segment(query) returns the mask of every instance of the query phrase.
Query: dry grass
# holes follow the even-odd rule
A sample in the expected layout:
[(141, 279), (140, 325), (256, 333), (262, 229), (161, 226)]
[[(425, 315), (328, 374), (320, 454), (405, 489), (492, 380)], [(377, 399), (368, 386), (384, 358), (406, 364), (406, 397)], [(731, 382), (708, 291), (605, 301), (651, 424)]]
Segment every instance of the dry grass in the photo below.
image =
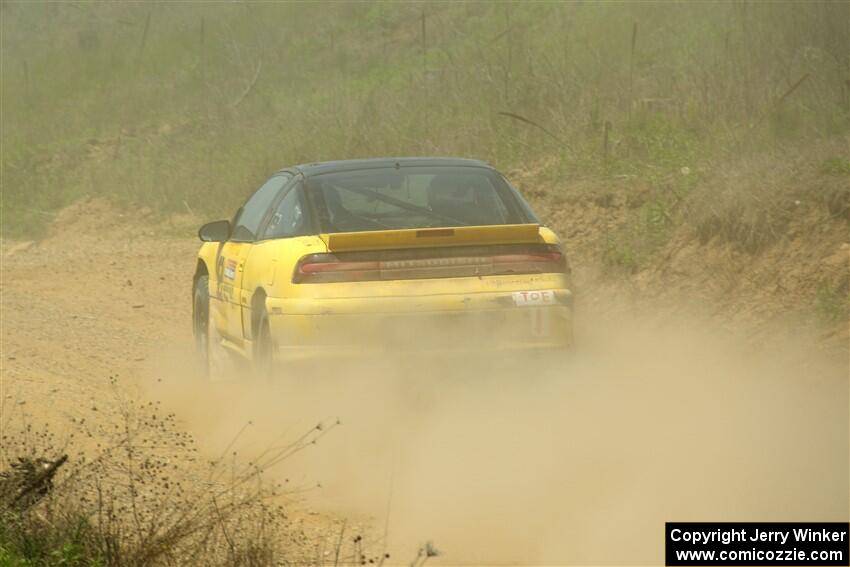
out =
[(824, 169), (824, 165), (838, 161), (847, 161), (843, 139), (803, 147), (795, 146), (741, 159), (730, 159), (714, 165), (705, 182), (689, 195), (683, 205), (683, 221), (694, 230), (701, 242), (705, 243), (714, 238), (731, 243), (743, 251), (754, 254), (787, 236), (790, 223), (814, 210), (829, 216), (848, 218), (847, 208), (850, 203), (850, 187), (847, 174)]
[(732, 148), (735, 155), (752, 154), (788, 140), (811, 140), (848, 132), (848, 6), (840, 2), (730, 3), (722, 4), (647, 2), (590, 4), (558, 3), (504, 4), (468, 3), (326, 4), (213, 4), (189, 8), (175, 4), (56, 4), (44, 9), (22, 3), (4, 3), (3, 124), (4, 233), (35, 234), (52, 212), (86, 194), (102, 194), (124, 202), (169, 211), (191, 209), (207, 215), (228, 215), (272, 170), (292, 163), (381, 155), (453, 154), (485, 158), (503, 169), (526, 166), (529, 161), (553, 157), (545, 175), (562, 181), (584, 175), (667, 175), (685, 166), (695, 169)]
[[(123, 398), (113, 381), (115, 396), (114, 419), (71, 418), (71, 432), (60, 441), (50, 428), (33, 427), (31, 417), (24, 412), (4, 422), (0, 469), (10, 470), (14, 462), (44, 463), (69, 455), (52, 480), (33, 490), (22, 484), (6, 485), (6, 498), (0, 502), (0, 566), (104, 566), (127, 567), (186, 565), (261, 567), (304, 561), (310, 555), (303, 535), (293, 529), (281, 504), (286, 488), (266, 480), (263, 472), (316, 442), (337, 424), (319, 424), (298, 439), (269, 449), (249, 464), (229, 450), (216, 461), (203, 461), (191, 437), (175, 428), (175, 415), (163, 413), (155, 402), (139, 404)], [(351, 561), (354, 551), (337, 549), (337, 560)], [(15, 494), (39, 491), (39, 497), (20, 499)], [(101, 416), (109, 408), (99, 408)]]

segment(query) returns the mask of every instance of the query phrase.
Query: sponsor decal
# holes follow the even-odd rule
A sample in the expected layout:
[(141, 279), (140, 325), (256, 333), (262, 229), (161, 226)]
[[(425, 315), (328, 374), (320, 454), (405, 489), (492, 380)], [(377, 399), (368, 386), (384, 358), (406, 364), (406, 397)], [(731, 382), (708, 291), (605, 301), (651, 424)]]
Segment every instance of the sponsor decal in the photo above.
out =
[(226, 279), (234, 280), (236, 272), (236, 260), (226, 260), (223, 274)]

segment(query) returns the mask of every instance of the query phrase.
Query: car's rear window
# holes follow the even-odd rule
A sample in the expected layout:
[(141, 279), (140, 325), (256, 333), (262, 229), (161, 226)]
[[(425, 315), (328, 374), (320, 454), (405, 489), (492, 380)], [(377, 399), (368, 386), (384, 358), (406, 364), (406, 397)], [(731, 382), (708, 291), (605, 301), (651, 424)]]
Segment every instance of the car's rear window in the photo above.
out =
[(420, 228), (517, 224), (531, 221), (520, 199), (497, 173), (489, 169), (473, 167), (401, 167), (321, 174), (311, 178), (309, 192), (323, 233)]

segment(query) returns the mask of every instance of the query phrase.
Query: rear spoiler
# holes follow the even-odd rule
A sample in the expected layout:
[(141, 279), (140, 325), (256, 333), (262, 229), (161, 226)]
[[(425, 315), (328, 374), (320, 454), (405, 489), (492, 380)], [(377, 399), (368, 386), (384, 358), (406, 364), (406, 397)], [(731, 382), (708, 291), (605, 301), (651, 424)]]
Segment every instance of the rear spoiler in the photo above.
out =
[(462, 227), (388, 230), (321, 234), (320, 238), (326, 243), (329, 252), (435, 247), (471, 245), (536, 243), (540, 241), (539, 230), (540, 224), (515, 224), (508, 225), (466, 226)]

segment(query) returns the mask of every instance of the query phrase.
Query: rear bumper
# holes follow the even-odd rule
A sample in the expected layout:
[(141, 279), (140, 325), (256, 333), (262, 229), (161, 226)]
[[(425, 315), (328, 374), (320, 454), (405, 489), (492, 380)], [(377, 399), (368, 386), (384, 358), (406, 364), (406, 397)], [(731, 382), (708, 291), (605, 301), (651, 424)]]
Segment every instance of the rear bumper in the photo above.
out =
[(424, 297), (395, 297), (315, 300), (307, 304), (269, 298), (267, 304), (272, 335), (277, 346), (277, 357), (282, 360), (294, 360), (320, 358), (347, 358), (378, 354), (459, 355), (499, 352), (554, 351), (567, 349), (573, 342), (572, 319), (572, 296), (568, 290), (553, 290), (553, 302), (542, 305), (517, 305), (510, 292), (499, 292), (462, 295), (452, 294)]

